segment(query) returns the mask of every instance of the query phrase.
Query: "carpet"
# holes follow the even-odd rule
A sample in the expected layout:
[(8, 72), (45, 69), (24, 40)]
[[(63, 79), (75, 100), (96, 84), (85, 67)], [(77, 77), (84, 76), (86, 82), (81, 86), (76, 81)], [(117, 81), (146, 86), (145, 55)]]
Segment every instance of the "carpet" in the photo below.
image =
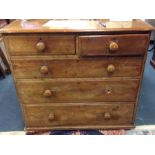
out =
[(125, 129), (119, 130), (53, 130), (46, 132), (27, 132), (26, 135), (155, 135), (155, 126), (142, 126), (138, 127), (134, 128), (136, 129), (124, 130)]
[(44, 132), (29, 132), (25, 134), (27, 135), (155, 135), (155, 130), (62, 130), (64, 131), (56, 130), (52, 130), (54, 131)]

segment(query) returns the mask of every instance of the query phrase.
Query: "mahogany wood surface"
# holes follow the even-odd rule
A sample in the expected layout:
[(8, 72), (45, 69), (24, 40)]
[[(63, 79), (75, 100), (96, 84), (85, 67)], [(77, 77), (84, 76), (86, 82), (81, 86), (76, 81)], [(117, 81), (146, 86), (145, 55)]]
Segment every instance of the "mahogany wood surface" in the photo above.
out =
[[(150, 25), (140, 20), (125, 21), (93, 20), (63, 20), (66, 26), (61, 25), (55, 26), (54, 25), (62, 20), (52, 20), (53, 25), (44, 26), (50, 20), (30, 20), (24, 21), (20, 20), (16, 20), (0, 31), (3, 35), (13, 76), (25, 122), (26, 130), (30, 131), (35, 130), (68, 129), (111, 129), (130, 128), (134, 127), (137, 103), (140, 90), (149, 43), (150, 34), (153, 29)], [(101, 26), (104, 22), (105, 26)]]
[[(79, 79), (73, 78), (75, 79), (59, 79), (53, 80), (49, 79), (37, 80), (18, 80), (16, 83), (17, 86), (19, 91), (19, 94), (24, 103), (31, 103), (38, 104), (44, 102), (48, 103), (51, 102), (56, 103), (61, 103), (66, 102), (64, 103), (77, 102), (92, 102), (113, 101), (136, 101), (137, 91), (137, 90), (139, 86), (139, 79), (131, 79), (133, 80), (127, 79), (94, 79), (96, 78), (90, 79)], [(44, 93), (46, 90), (50, 90), (52, 94), (50, 97), (46, 97), (45, 98)]]
[[(144, 54), (145, 50), (146, 52), (146, 47), (145, 45), (147, 44), (149, 37), (149, 35), (147, 34), (131, 34), (129, 35), (96, 35), (90, 36), (92, 35), (86, 36), (80, 36), (79, 39), (79, 51), (82, 56), (86, 56), (111, 55), (139, 55)], [(114, 43), (118, 46), (117, 49), (114, 50), (110, 49), (110, 45), (113, 43)]]
[[(58, 27), (55, 26), (55, 24), (50, 26), (43, 26), (50, 20), (48, 19), (42, 19), (40, 20), (29, 20), (25, 21), (21, 20), (17, 20), (13, 22), (1, 30), (1, 33), (27, 33), (48, 33), (46, 32), (61, 33), (80, 32), (80, 33), (95, 32), (118, 32), (123, 31), (127, 33), (132, 32), (149, 32), (152, 30), (154, 30), (154, 27), (147, 23), (141, 20), (137, 19), (129, 21), (119, 21), (101, 20), (103, 19), (97, 20), (85, 20), (84, 19), (84, 23), (80, 24), (81, 21), (83, 21), (83, 20), (78, 20), (74, 22), (76, 24), (71, 24), (73, 23), (72, 20), (64, 20), (68, 23), (67, 24), (60, 26), (62, 25), (58, 25)], [(104, 28), (100, 22), (104, 23), (106, 25)], [(52, 20), (56, 22), (59, 21), (61, 20)]]
[[(23, 35), (21, 36), (10, 36), (7, 38), (9, 47), (10, 55), (52, 55), (75, 54), (75, 37), (71, 35), (63, 36), (64, 35), (58, 36), (53, 35), (55, 36), (45, 35), (35, 35), (27, 36)], [(41, 50), (40, 51), (38, 46), (39, 46), (41, 42), (44, 44), (44, 48)]]
[[(68, 126), (68, 127), (73, 126), (99, 125), (125, 125), (132, 124), (133, 122), (133, 105), (135, 104), (119, 104), (121, 103), (115, 104), (104, 104), (100, 103), (102, 104), (85, 105), (79, 104), (78, 106), (68, 105), (50, 106), (52, 105), (36, 106), (24, 106), (24, 108), (26, 112), (26, 118), (27, 126), (30, 127), (44, 127), (44, 126), (48, 127), (52, 127), (53, 126), (59, 128), (59, 127)], [(110, 115), (107, 119), (106, 114)]]
[[(143, 57), (118, 57), (98, 58), (90, 58), (78, 59), (76, 60), (75, 58), (71, 59), (65, 59), (61, 60), (57, 59), (52, 60), (46, 59), (38, 60), (34, 58), (35, 59), (29, 60), (25, 60), (24, 58), (20, 59), (12, 59), (14, 72), (15, 72), (15, 76), (18, 80), (23, 78), (27, 79), (34, 78), (77, 78), (98, 77), (136, 77), (140, 76), (141, 72), (142, 63)], [(110, 68), (110, 64), (114, 66), (114, 70), (110, 72), (107, 68)]]

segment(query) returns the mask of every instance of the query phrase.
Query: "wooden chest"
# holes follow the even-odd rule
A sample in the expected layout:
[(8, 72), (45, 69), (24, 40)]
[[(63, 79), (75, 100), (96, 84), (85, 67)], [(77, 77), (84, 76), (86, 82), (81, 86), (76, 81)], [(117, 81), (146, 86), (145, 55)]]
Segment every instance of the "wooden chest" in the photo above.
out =
[(138, 96), (142, 79), (149, 42), (150, 33), (153, 28), (140, 20), (136, 20), (125, 22), (116, 22), (100, 20), (77, 20), (79, 21), (67, 20), (62, 21), (56, 20), (51, 20), (49, 26), (43, 25), (49, 21), (45, 20), (35, 20), (25, 21), (17, 20), (12, 23), (1, 31), (3, 35), (13, 74), (14, 80), (21, 105), (25, 122), (26, 130), (38, 130), (61, 129), (102, 129), (106, 128), (110, 129), (115, 128), (130, 128), (134, 127), (135, 116)]

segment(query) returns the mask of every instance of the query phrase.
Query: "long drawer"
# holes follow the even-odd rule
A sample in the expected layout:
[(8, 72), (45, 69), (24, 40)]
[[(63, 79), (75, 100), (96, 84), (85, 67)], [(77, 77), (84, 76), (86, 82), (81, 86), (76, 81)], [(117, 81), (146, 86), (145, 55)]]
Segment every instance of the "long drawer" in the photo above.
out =
[(149, 35), (147, 34), (126, 34), (124, 35), (96, 35), (80, 36), (78, 40), (79, 40), (79, 51), (81, 56), (94, 56), (111, 55), (143, 55), (147, 50), (147, 46), (149, 42)]
[(121, 104), (120, 103), (114, 104), (109, 104), (103, 103), (101, 104), (97, 103), (92, 105), (87, 105), (83, 104), (75, 106), (71, 104), (72, 105), (62, 105), (64, 104), (57, 106), (58, 105), (28, 106), (24, 106), (24, 109), (26, 117), (26, 127), (57, 127), (59, 128), (65, 126), (70, 127), (83, 125), (81, 126), (86, 126), (93, 125), (91, 126), (100, 125), (123, 125), (127, 124), (128, 125), (133, 123), (133, 116), (134, 104), (127, 104), (129, 103)]
[(139, 79), (118, 79), (120, 78), (114, 79), (115, 78), (109, 79), (96, 78), (88, 79), (79, 79), (73, 78), (75, 79), (59, 79), (51, 80), (53, 79), (47, 80), (46, 79), (40, 80), (17, 80), (16, 83), (18, 90), (18, 92), (23, 102), (23, 103), (27, 104), (34, 103), (32, 104), (47, 103), (60, 103), (64, 102), (69, 103), (76, 102), (74, 103), (83, 102), (92, 102), (113, 101), (136, 101), (136, 99), (139, 83)]
[(45, 55), (71, 55), (75, 54), (75, 38), (76, 40), (75, 36), (69, 35), (25, 35), (15, 35), (7, 37), (8, 46), (10, 55), (15, 56), (25, 56), (40, 55), (44, 56)]
[(25, 60), (24, 58), (20, 59), (13, 59), (12, 61), (14, 72), (15, 79), (16, 78), (23, 78), (27, 79), (28, 78), (77, 78), (82, 77), (80, 78), (95, 77), (131, 77), (140, 76), (143, 59), (143, 57), (115, 57), (117, 58), (111, 57), (109, 57), (104, 58), (91, 58), (75, 60), (71, 59), (65, 60), (38, 60), (34, 58), (32, 59)]

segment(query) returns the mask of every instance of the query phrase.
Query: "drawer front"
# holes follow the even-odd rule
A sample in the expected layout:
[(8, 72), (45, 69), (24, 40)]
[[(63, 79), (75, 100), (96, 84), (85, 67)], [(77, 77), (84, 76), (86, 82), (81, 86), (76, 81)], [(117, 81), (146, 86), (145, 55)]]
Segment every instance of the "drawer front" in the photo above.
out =
[(141, 57), (119, 57), (113, 58), (115, 57), (111, 57), (109, 58), (95, 59), (90, 59), (70, 60), (38, 60), (35, 59), (31, 60), (26, 60), (22, 59), (22, 60), (17, 59), (12, 61), (14, 72), (15, 78), (45, 78), (79, 78), (79, 77), (83, 78), (92, 77), (128, 77), (140, 76), (143, 58)]
[(83, 125), (81, 126), (98, 125), (119, 125), (132, 124), (133, 122), (133, 116), (134, 104), (130, 104), (126, 103), (127, 104), (122, 104), (116, 103), (118, 104), (103, 104), (83, 105), (73, 106), (73, 105), (49, 106), (25, 106), (24, 109), (26, 117), (26, 126), (29, 127), (60, 127), (67, 126), (69, 127), (74, 126), (78, 126)]
[(23, 102), (23, 103), (28, 104), (32, 103), (36, 104), (43, 103), (69, 103), (76, 102), (74, 103), (83, 102), (93, 102), (112, 101), (136, 101), (137, 91), (139, 84), (139, 80), (129, 80), (117, 79), (119, 80), (109, 79), (94, 79), (90, 80), (86, 79), (85, 80), (81, 79), (65, 79), (47, 80), (43, 79), (45, 80), (17, 80), (16, 82), (18, 89), (19, 94)]
[(10, 55), (16, 56), (21, 55), (19, 56), (36, 55), (71, 55), (75, 54), (75, 36), (65, 35), (67, 36), (63, 36), (45, 35), (28, 35), (24, 36), (11, 36), (7, 37), (8, 44)]
[(80, 36), (79, 39), (79, 47), (80, 55), (83, 56), (92, 56), (109, 55), (142, 55), (149, 49), (147, 49), (148, 47), (147, 46), (149, 42), (149, 35), (147, 34), (130, 34), (128, 35), (100, 35)]

